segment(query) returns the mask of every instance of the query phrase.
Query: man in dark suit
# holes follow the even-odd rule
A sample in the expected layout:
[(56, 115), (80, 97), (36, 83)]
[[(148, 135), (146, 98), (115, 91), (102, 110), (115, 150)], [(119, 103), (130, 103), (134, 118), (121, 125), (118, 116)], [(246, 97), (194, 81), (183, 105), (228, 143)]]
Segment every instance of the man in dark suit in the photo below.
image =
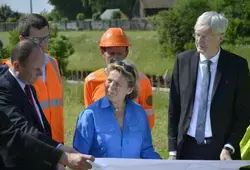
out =
[(5, 73), (8, 69), (9, 67), (6, 65), (1, 65), (0, 63), (0, 76)]
[[(84, 168), (84, 164), (86, 157), (80, 154), (72, 153), (64, 153), (64, 152), (49, 145), (29, 135), (25, 134), (19, 129), (15, 127), (4, 113), (0, 111), (0, 147), (6, 148), (11, 155), (15, 155), (17, 157), (25, 157), (26, 160), (30, 161), (35, 162), (40, 165), (41, 164), (49, 163), (52, 165), (56, 165), (59, 163), (66, 166), (70, 167), (73, 169), (77, 169)], [(3, 162), (0, 161), (0, 168), (1, 170), (5, 168)], [(72, 160), (76, 159), (76, 158), (80, 160), (77, 165)]]
[(223, 15), (216, 12), (205, 12), (197, 19), (194, 36), (195, 38), (196, 50), (191, 50), (180, 53), (177, 57), (173, 72), (170, 91), (169, 102), (168, 128), (169, 148), (170, 159), (189, 159), (212, 160), (221, 160), (240, 159), (240, 154), (239, 143), (244, 134), (246, 129), (250, 122), (250, 92), (249, 71), (247, 61), (241, 57), (227, 51), (223, 50), (220, 46), (224, 38), (228, 23), (227, 19)]
[[(44, 115), (36, 96), (35, 90), (31, 84), (42, 74), (41, 68), (44, 62), (44, 56), (39, 46), (35, 43), (29, 40), (25, 40), (18, 43), (13, 50), (11, 56), (11, 61), (13, 66), (6, 71), (0, 78), (0, 111), (7, 115), (7, 116), (13, 125), (24, 133), (29, 135), (51, 146), (62, 150), (71, 153), (76, 152), (73, 148), (67, 147), (53, 140), (51, 136), (51, 129), (49, 124)], [(0, 154), (3, 158), (4, 163), (7, 168), (15, 170), (26, 169), (24, 170), (33, 169), (55, 169), (56, 167), (51, 163), (46, 161), (45, 164), (37, 164), (36, 161), (32, 161), (28, 160), (23, 157), (18, 157), (10, 153), (10, 151), (4, 147), (0, 147)], [(90, 167), (86, 160), (94, 158), (84, 154), (85, 158), (84, 168), (87, 169)], [(77, 157), (76, 162), (80, 160)], [(40, 156), (38, 155), (32, 155), (35, 156)]]

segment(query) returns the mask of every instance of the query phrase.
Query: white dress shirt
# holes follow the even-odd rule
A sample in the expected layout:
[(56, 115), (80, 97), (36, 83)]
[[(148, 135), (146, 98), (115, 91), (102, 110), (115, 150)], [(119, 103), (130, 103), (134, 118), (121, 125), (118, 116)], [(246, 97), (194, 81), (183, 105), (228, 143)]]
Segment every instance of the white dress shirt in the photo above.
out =
[[(33, 92), (31, 91), (33, 103), (35, 104), (35, 108), (37, 112), (39, 119), (44, 129), (44, 124), (43, 123), (41, 114), (38, 106), (37, 103), (34, 98)], [(26, 85), (27, 84), (23, 83), (19, 78), (18, 79), (14, 72), (10, 69), (9, 70), (9, 71), (11, 74), (16, 80), (17, 81), (21, 88), (24, 92), (26, 95), (25, 89), (24, 89)]]
[(45, 84), (46, 82), (46, 65), (47, 65), (49, 61), (49, 57), (44, 53), (45, 60), (44, 61), (44, 65), (42, 67), (42, 73), (43, 73), (41, 77), (40, 75), (40, 77)]
[[(189, 128), (187, 134), (190, 136), (195, 137), (196, 128), (198, 115), (200, 102), (201, 97), (202, 83), (203, 74), (202, 69), (205, 66), (204, 61), (207, 60), (205, 56), (204, 55), (200, 53), (200, 58), (198, 72), (196, 84), (196, 89), (194, 103), (193, 112)], [(220, 51), (220, 49), (217, 54), (212, 58), (210, 59), (211, 63), (210, 68), (211, 77), (210, 81), (208, 97), (207, 110), (206, 120), (205, 129), (205, 138), (212, 137), (211, 121), (210, 116), (210, 109), (212, 97), (212, 94), (217, 67)]]

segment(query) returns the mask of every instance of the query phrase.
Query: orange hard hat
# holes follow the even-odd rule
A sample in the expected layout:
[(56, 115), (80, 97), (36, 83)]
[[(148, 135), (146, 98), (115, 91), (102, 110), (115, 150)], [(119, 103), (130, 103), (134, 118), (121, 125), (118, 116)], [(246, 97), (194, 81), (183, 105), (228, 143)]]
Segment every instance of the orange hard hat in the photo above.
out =
[(122, 29), (120, 28), (109, 28), (103, 35), (100, 42), (99, 47), (107, 47), (122, 46), (126, 46), (126, 47), (131, 45), (126, 35)]

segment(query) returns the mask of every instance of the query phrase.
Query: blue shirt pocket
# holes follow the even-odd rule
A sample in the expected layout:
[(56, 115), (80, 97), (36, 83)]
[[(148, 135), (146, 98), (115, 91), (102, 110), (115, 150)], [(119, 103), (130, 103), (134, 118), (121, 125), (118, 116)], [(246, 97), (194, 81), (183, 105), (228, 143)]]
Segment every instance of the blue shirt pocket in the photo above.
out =
[(129, 131), (127, 131), (124, 135), (123, 143), (123, 147), (125, 154), (129, 158), (140, 158), (140, 155), (142, 143), (143, 137), (142, 132), (139, 126), (137, 125), (129, 125)]
[(103, 157), (108, 153), (108, 149), (109, 151), (111, 147), (112, 149), (112, 144), (114, 141), (116, 135), (115, 132), (115, 128), (111, 125), (101, 125), (97, 127), (96, 128), (96, 133), (95, 140), (93, 148), (96, 152), (100, 152)]

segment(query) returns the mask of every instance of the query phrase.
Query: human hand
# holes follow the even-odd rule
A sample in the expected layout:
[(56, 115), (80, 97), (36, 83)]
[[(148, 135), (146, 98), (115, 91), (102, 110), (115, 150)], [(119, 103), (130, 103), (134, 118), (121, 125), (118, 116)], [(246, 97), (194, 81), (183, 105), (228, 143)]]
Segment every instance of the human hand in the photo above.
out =
[(62, 159), (61, 157), (60, 163), (67, 166), (71, 169), (76, 170), (87, 170), (92, 168), (91, 164), (88, 162), (86, 161), (89, 160), (93, 162), (95, 161), (95, 158), (93, 156), (89, 155), (82, 154), (78, 153), (65, 153), (64, 155), (63, 153)]
[(220, 156), (220, 160), (232, 160), (231, 156), (228, 150), (224, 149), (222, 149)]
[(65, 170), (65, 169), (64, 165), (58, 164), (56, 169), (59, 170)]
[(172, 155), (169, 155), (168, 160), (176, 160), (176, 156)]

